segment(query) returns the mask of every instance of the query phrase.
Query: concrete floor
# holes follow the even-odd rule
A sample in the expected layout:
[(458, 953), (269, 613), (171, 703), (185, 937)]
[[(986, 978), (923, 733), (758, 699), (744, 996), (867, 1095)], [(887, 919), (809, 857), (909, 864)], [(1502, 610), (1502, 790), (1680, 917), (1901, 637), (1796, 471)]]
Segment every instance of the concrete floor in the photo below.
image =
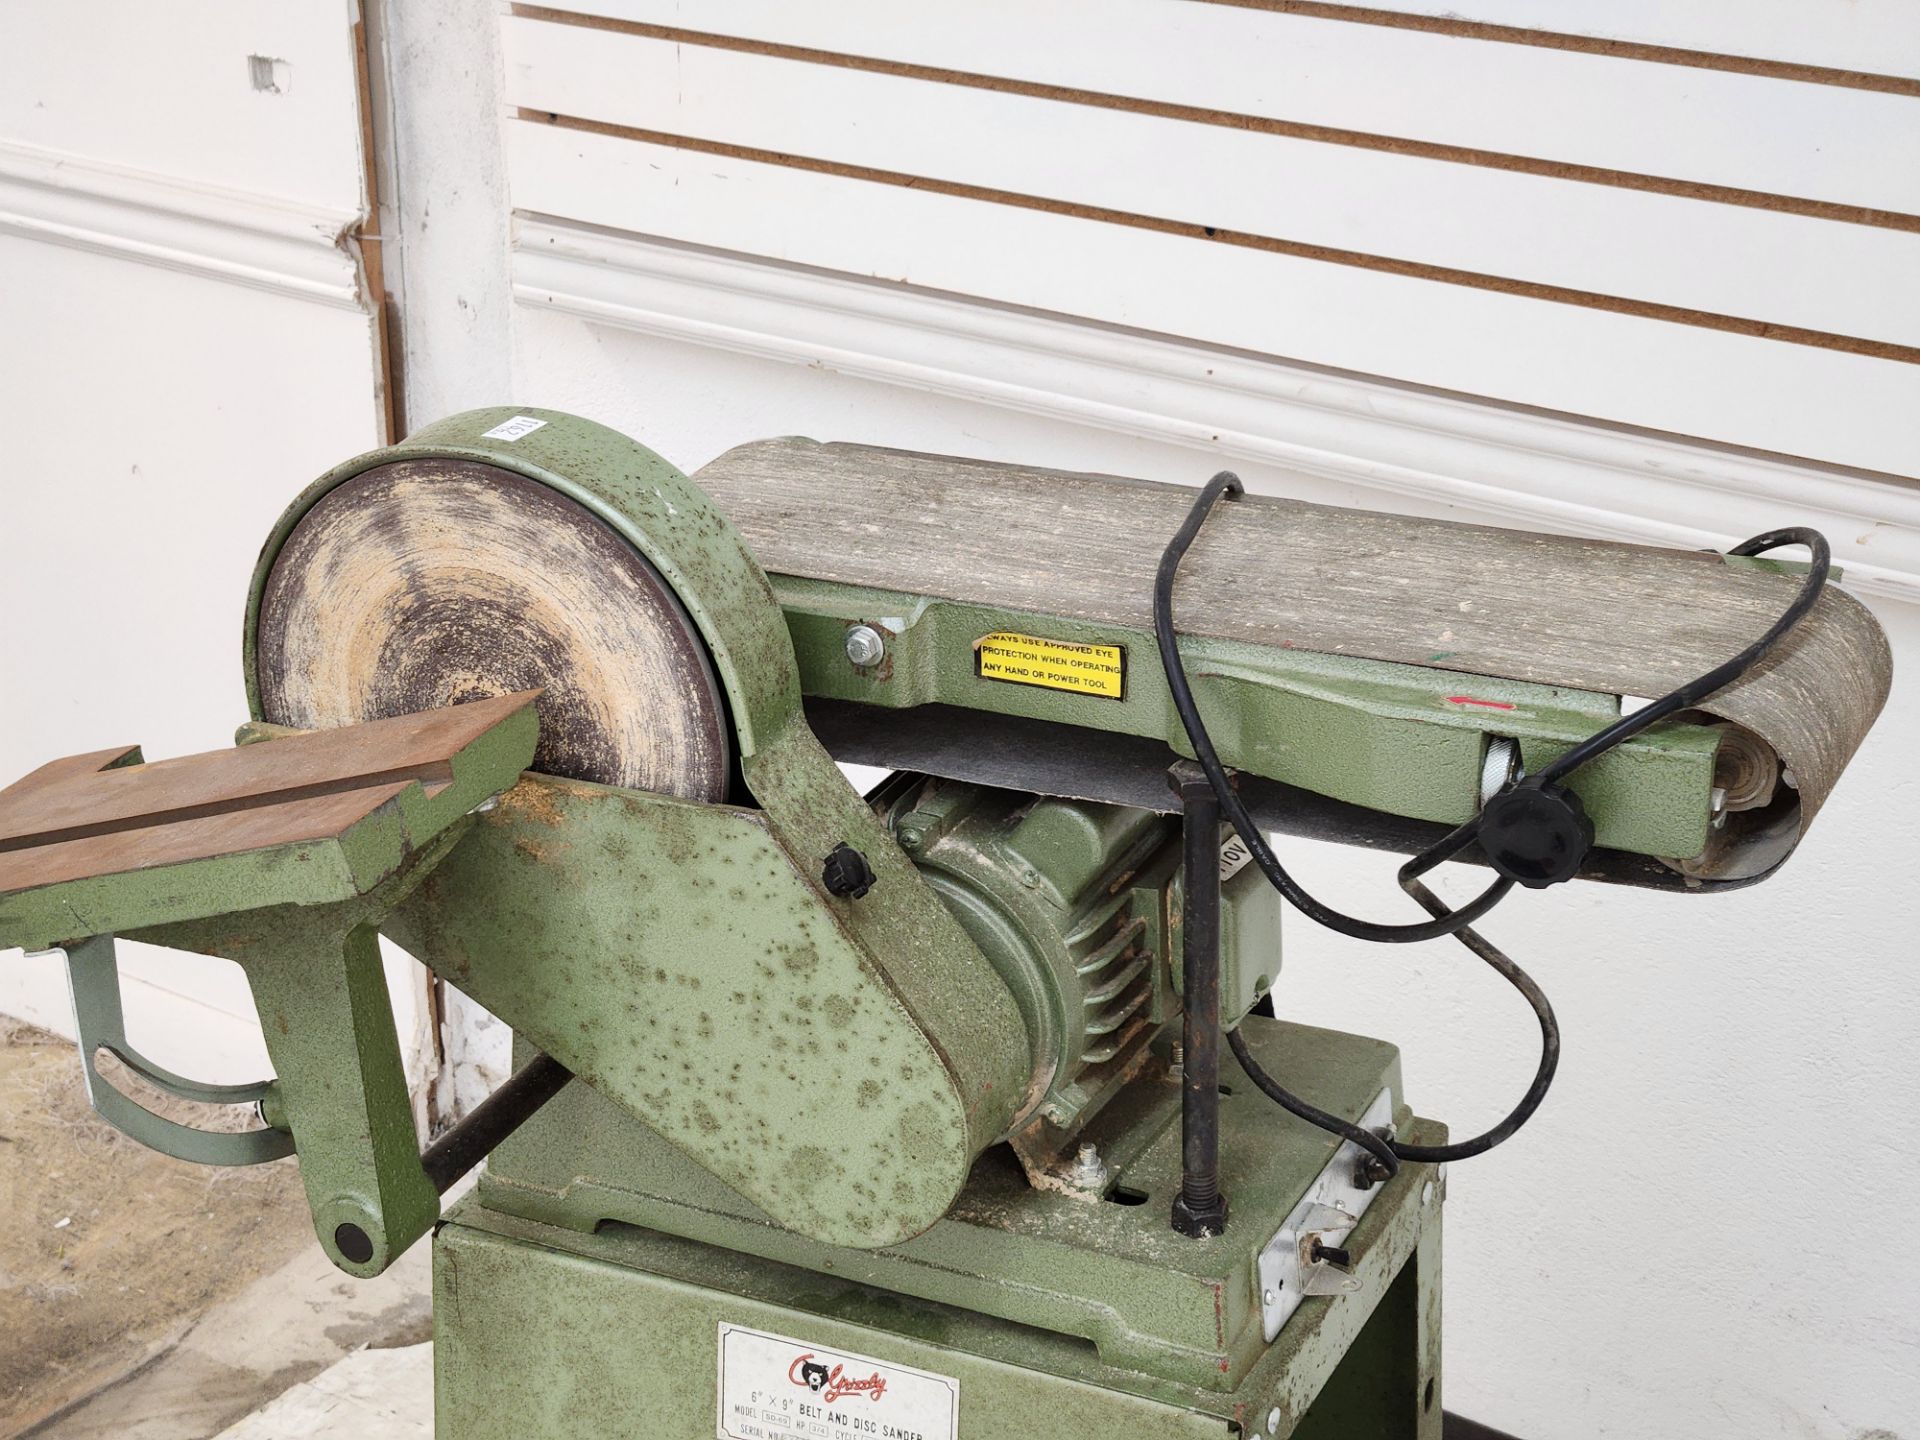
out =
[(218, 1440), (432, 1440), (432, 1346), (423, 1344), (395, 1349), (368, 1349), (352, 1353), (310, 1381), (297, 1386), (246, 1419), (219, 1434)]
[[(244, 1171), (209, 1171), (149, 1152), (101, 1123), (86, 1104), (73, 1046), (50, 1035), (0, 1019), (0, 1440), (433, 1440), (430, 1247), (419, 1244), (377, 1281), (355, 1281), (331, 1267), (312, 1236), (307, 1208), (291, 1161)], [(1448, 1440), (1508, 1440), (1495, 1432), (1447, 1416)]]
[[(177, 1162), (143, 1148), (97, 1120), (86, 1103), (72, 1045), (40, 1031), (0, 1021), (0, 1390), (0, 1440), (209, 1440), (309, 1380), (355, 1423), (349, 1429), (240, 1430), (242, 1436), (429, 1436), (431, 1381), (416, 1382), (430, 1333), (430, 1261), (420, 1245), (378, 1281), (354, 1281), (331, 1267), (315, 1243), (297, 1172), (290, 1161), (246, 1170), (211, 1170)], [(365, 1391), (377, 1382), (392, 1392), (391, 1420), (414, 1428), (372, 1429)], [(352, 1367), (330, 1374), (348, 1356)]]

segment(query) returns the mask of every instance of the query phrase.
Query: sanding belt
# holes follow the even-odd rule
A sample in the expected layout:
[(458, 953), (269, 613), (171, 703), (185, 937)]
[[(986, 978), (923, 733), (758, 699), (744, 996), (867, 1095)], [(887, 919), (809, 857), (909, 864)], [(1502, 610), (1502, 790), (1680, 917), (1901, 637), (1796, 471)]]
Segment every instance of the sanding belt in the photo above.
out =
[[(1611, 695), (1656, 697), (1725, 660), (1760, 635), (1792, 599), (1798, 579), (1765, 564), (1691, 552), (1399, 516), (1251, 495), (1216, 509), (1184, 562), (1176, 595), (1179, 630), (1187, 634), (1506, 678)], [(719, 457), (693, 477), (729, 515), (767, 571), (1151, 631), (1151, 585), (1163, 549), (1193, 504), (1191, 488), (1119, 477), (1053, 471), (858, 446), (787, 439), (746, 444)], [(1883, 705), (1891, 682), (1891, 655), (1879, 624), (1859, 602), (1830, 585), (1815, 609), (1767, 661), (1699, 707), (1758, 735), (1792, 772), (1799, 802), (1769, 844), (1718, 854), (1704, 873), (1730, 879), (1772, 868), (1799, 841)]]

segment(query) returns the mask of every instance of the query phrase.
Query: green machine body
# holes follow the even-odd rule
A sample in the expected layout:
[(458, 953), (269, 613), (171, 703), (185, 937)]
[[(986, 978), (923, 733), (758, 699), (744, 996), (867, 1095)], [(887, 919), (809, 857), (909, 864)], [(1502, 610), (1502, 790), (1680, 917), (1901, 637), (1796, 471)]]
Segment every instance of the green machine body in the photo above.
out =
[[(0, 793), (0, 945), (66, 949), (95, 1107), (146, 1144), (207, 1164), (299, 1157), (321, 1245), (343, 1270), (375, 1275), (438, 1222), (442, 1434), (624, 1435), (646, 1405), (659, 1438), (874, 1435), (782, 1387), (877, 1366), (861, 1397), (951, 1381), (948, 1419), (886, 1420), (892, 1440), (951, 1440), (972, 1398), (971, 1438), (1026, 1434), (1033, 1404), (1071, 1409), (1054, 1434), (1437, 1436), (1439, 1171), (1414, 1161), (1383, 1182), (1354, 1141), (1442, 1139), (1406, 1105), (1394, 1048), (1273, 1019), (1282, 902), (1238, 836), (1183, 813), (1168, 773), (1193, 756), (1146, 612), (1152, 570), (1189, 497), (1182, 489), (788, 440), (742, 447), (691, 478), (626, 436), (558, 411), (500, 407), (454, 416), (333, 470), (297, 497), (265, 542), (247, 604), (244, 653), (251, 716), (234, 751), (148, 765), (133, 749), (60, 760)], [(1177, 653), (1240, 794), (1264, 828), (1410, 854), (1469, 819), (1515, 775), (1551, 763), (1700, 655), (1728, 652), (1799, 583), (1791, 567), (1436, 525), (1250, 498), (1198, 548)], [(1858, 605), (1830, 591), (1778, 661), (1609, 751), (1568, 781), (1594, 828), (1586, 878), (1695, 892), (1754, 882), (1785, 860), (1885, 699), (1885, 640)], [(206, 1086), (146, 1062), (126, 1041), (113, 950), (119, 936), (229, 957), (245, 967), (278, 1073), (254, 1086)], [(513, 1027), (527, 1067), (455, 1132), (419, 1150), (376, 944), (382, 934)], [(1345, 1139), (1212, 1079), (1222, 1031), (1276, 1074), (1327, 1099)], [(177, 1100), (258, 1107), (258, 1128), (222, 1135), (165, 1120), (94, 1073), (101, 1049)], [(1176, 1235), (1165, 1206), (1194, 1177), (1199, 1090), (1233, 1215)], [(848, 1359), (783, 1381), (764, 1358), (798, 1330)], [(1540, 596), (1532, 629), (1491, 618), (1528, 573)], [(530, 1332), (569, 1336), (582, 1360), (515, 1361)], [(496, 1167), (450, 1218), (440, 1194), (492, 1150)], [(618, 1334), (570, 1309), (585, 1294), (632, 1323)], [(720, 1372), (681, 1386), (663, 1356)], [(1491, 559), (1435, 582), (1454, 549)], [(887, 772), (862, 794), (842, 765)], [(1618, 643), (1638, 627), (1671, 649)]]

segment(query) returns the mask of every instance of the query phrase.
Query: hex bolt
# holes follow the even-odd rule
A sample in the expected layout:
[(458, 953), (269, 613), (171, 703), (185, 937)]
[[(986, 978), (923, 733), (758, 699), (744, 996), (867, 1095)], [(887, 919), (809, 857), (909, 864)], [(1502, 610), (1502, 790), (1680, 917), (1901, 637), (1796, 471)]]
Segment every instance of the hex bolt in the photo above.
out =
[(853, 626), (846, 631), (844, 645), (847, 658), (856, 667), (866, 668), (876, 665), (885, 657), (886, 648), (884, 636), (875, 627), (862, 623)]
[(1071, 1181), (1077, 1188), (1088, 1191), (1103, 1190), (1109, 1177), (1109, 1169), (1093, 1144), (1084, 1142), (1079, 1148), (1071, 1173)]

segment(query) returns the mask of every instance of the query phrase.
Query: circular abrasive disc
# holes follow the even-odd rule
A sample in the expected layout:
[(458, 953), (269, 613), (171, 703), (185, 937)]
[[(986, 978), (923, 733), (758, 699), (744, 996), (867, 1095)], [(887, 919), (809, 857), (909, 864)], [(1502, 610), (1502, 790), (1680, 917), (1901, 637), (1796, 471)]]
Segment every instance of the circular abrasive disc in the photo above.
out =
[(633, 547), (582, 505), (534, 481), (476, 461), (425, 459), (394, 462), (366, 472), (332, 489), (298, 522), (276, 558), (263, 591), (256, 632), (256, 664), (262, 719), (299, 728), (332, 727), (541, 687), (539, 745), (532, 768), (545, 773), (708, 801), (724, 799), (729, 777), (729, 729), (716, 677), (697, 629), (663, 578)]

